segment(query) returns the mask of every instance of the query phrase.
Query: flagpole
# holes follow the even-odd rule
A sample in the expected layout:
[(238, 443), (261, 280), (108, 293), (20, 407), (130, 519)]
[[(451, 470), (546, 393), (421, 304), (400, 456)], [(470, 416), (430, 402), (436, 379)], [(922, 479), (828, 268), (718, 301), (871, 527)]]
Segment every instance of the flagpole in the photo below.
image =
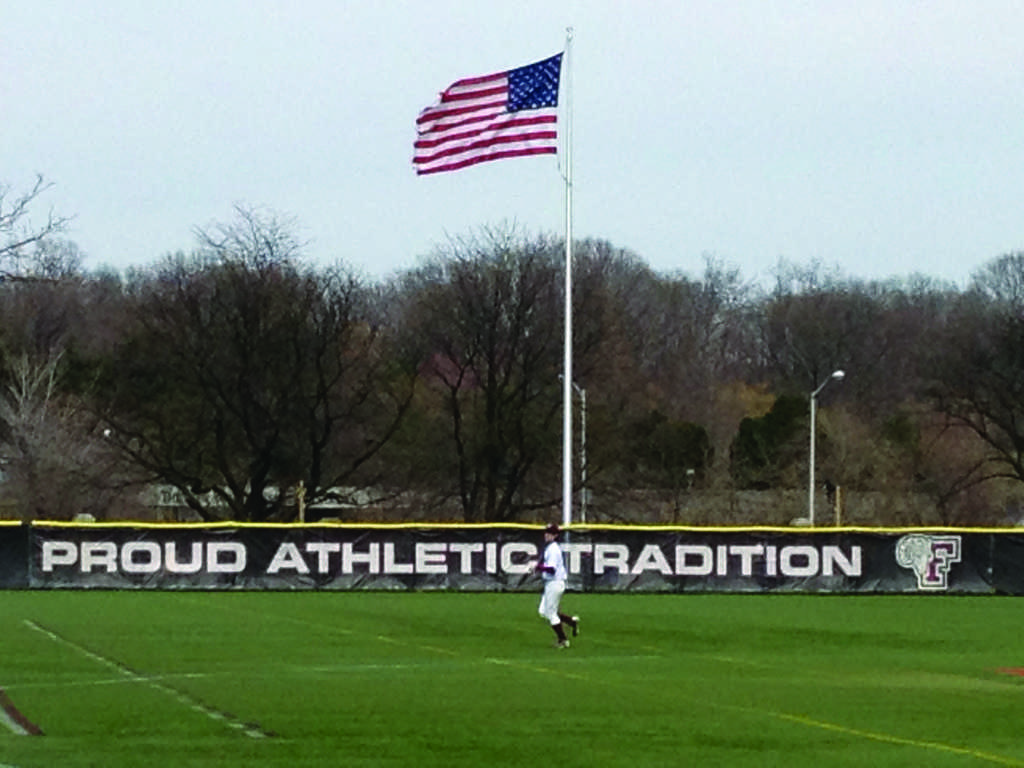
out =
[(565, 240), (565, 279), (563, 391), (563, 463), (562, 514), (563, 526), (572, 525), (572, 485), (573, 424), (572, 397), (573, 392), (572, 351), (573, 328), (572, 319), (573, 294), (572, 287), (572, 183), (572, 155), (571, 46), (574, 28), (568, 27), (566, 31), (565, 64), (565, 115), (566, 137), (564, 146), (565, 164), (564, 174), (566, 231)]

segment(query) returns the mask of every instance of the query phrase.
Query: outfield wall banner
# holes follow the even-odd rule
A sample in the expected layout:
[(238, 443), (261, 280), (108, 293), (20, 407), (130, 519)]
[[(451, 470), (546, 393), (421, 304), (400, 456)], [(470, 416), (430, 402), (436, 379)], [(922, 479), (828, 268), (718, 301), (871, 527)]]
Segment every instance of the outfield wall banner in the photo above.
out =
[(13, 589), (28, 587), (29, 528), (27, 524), (14, 523), (1, 523), (0, 528), (0, 589)]
[(991, 579), (993, 588), (1000, 593), (1019, 595), (1024, 595), (1024, 534), (1008, 532), (992, 536), (992, 549), (990, 557), (991, 567)]
[[(259, 589), (537, 591), (541, 584), (531, 565), (543, 545), (541, 530), (534, 526), (393, 526), (367, 527), (330, 524), (294, 526), (245, 525), (177, 526), (78, 525), (35, 523), (26, 529), (24, 585), (34, 588)], [(655, 528), (597, 527), (570, 531), (562, 541), (570, 574), (569, 589), (582, 591), (631, 592), (995, 593), (1024, 594), (1024, 536), (1012, 533), (911, 530), (907, 531)], [(0, 545), (0, 552), (17, 559), (20, 545)], [(18, 586), (16, 573), (7, 580)]]

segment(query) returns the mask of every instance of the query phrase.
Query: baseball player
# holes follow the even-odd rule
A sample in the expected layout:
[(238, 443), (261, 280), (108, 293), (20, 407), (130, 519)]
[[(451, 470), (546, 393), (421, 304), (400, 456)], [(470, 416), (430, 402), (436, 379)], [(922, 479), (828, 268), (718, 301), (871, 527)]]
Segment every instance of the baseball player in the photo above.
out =
[(544, 532), (545, 546), (541, 560), (536, 565), (536, 570), (541, 574), (544, 581), (544, 589), (538, 610), (539, 614), (549, 622), (557, 637), (556, 648), (568, 648), (570, 643), (566, 636), (564, 626), (568, 624), (574, 637), (578, 635), (579, 627), (579, 617), (566, 615), (559, 612), (561, 599), (566, 587), (567, 572), (562, 551), (557, 540), (560, 533), (559, 525), (552, 523), (546, 527)]

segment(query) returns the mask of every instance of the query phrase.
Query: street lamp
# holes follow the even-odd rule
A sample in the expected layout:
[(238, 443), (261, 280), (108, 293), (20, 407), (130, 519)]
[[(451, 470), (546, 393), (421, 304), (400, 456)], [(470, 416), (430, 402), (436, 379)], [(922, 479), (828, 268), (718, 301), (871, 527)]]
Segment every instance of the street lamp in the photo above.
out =
[(817, 397), (831, 380), (842, 380), (845, 376), (845, 372), (841, 369), (837, 369), (810, 394), (810, 444), (809, 467), (809, 508), (808, 520), (811, 527), (815, 526), (815, 467), (816, 409)]

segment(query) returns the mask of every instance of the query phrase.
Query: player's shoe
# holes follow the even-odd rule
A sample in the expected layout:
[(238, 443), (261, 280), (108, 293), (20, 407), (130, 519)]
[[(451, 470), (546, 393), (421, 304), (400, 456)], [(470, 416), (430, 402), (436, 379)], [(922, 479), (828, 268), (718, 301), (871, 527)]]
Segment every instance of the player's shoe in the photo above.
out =
[(572, 633), (573, 637), (578, 636), (579, 630), (579, 626), (580, 618), (577, 616), (572, 616), (571, 620), (572, 622)]
[(568, 640), (561, 640), (557, 641), (555, 647), (558, 649), (565, 649), (570, 647), (570, 644)]

